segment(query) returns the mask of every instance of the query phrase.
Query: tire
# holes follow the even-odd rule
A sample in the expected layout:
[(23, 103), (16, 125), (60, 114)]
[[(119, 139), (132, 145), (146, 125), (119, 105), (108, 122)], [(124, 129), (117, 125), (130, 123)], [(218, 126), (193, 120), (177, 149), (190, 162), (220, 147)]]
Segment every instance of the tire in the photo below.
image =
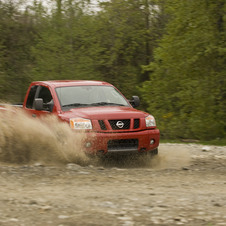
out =
[(158, 148), (157, 148), (153, 150), (148, 152), (148, 154), (152, 157), (159, 155), (158, 154)]

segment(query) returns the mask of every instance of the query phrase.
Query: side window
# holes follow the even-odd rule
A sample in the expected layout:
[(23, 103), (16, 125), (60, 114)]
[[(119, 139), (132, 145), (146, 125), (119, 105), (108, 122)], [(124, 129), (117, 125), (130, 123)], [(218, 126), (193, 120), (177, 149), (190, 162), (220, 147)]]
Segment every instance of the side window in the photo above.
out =
[(29, 93), (26, 104), (26, 108), (28, 108), (32, 109), (33, 107), (33, 105), (35, 94), (37, 90), (37, 87), (39, 86), (32, 86)]
[(41, 98), (43, 99), (44, 109), (42, 109), (48, 111), (50, 110), (48, 105), (44, 105), (52, 101), (52, 98), (53, 100), (50, 90), (46, 87), (42, 86), (39, 88), (41, 88), (40, 90), (37, 98)]

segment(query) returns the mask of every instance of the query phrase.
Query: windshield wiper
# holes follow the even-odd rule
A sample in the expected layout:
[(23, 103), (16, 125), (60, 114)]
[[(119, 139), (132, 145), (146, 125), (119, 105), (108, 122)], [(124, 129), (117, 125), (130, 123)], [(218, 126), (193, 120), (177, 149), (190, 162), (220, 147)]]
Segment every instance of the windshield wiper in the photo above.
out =
[(61, 106), (64, 107), (76, 107), (91, 106), (103, 106), (107, 105), (110, 106), (108, 105), (117, 106), (126, 106), (126, 105), (115, 103), (101, 102), (97, 102), (99, 103), (85, 104), (79, 103), (75, 103), (64, 105)]
[(75, 103), (71, 103), (73, 104), (62, 105), (62, 107), (68, 107), (72, 106), (77, 107), (91, 105), (89, 104)]
[(91, 105), (95, 106), (99, 106), (110, 105), (122, 106), (126, 106), (126, 105), (115, 103), (101, 102), (97, 102), (99, 103), (92, 103)]

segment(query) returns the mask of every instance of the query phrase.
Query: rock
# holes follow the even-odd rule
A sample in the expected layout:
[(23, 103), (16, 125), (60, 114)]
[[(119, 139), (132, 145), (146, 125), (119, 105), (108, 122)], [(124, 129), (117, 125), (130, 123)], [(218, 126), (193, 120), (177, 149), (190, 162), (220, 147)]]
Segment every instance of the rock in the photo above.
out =
[(116, 207), (115, 206), (112, 202), (107, 201), (104, 203), (100, 205), (102, 206), (112, 208)]
[(186, 219), (182, 218), (181, 221), (183, 223), (187, 223), (188, 221)]
[(183, 170), (188, 170), (190, 169), (186, 167), (182, 167)]
[(41, 163), (35, 163), (34, 166), (37, 167), (43, 167), (45, 166)]
[(215, 203), (214, 206), (218, 207), (222, 207), (222, 205), (218, 203)]
[(152, 217), (151, 220), (153, 223), (154, 224), (160, 224), (159, 220), (154, 217)]
[(79, 174), (91, 174), (89, 172), (81, 171), (79, 172), (77, 173)]
[(74, 170), (80, 170), (82, 167), (79, 165), (73, 163), (69, 163), (68, 165), (67, 163), (67, 169)]
[(207, 213), (203, 212), (198, 212), (199, 215), (205, 215)]
[(29, 166), (28, 165), (24, 165), (20, 168), (29, 168)]
[(103, 167), (98, 167), (97, 170), (105, 170), (105, 168)]
[(175, 217), (174, 220), (177, 221), (181, 221), (182, 218), (180, 217)]
[(219, 218), (222, 217), (218, 214), (216, 214), (211, 217), (215, 218)]
[(123, 216), (125, 217), (116, 217), (120, 220), (128, 221), (132, 220), (132, 218), (127, 216)]
[(31, 205), (37, 205), (39, 203), (35, 200), (30, 200), (29, 203)]
[(200, 217), (202, 216), (197, 216), (193, 219), (197, 220), (206, 221), (206, 217), (202, 217), (204, 216)]
[(124, 221), (122, 225), (125, 226), (133, 226), (134, 224), (134, 222), (132, 221)]
[(42, 207), (41, 208), (41, 209), (46, 211), (52, 209), (52, 207), (50, 206), (44, 206)]
[(10, 219), (9, 220), (9, 221), (16, 222), (20, 221), (16, 218), (12, 218)]
[(203, 146), (202, 149), (203, 152), (207, 152), (211, 151), (211, 148), (208, 146)]
[(153, 212), (153, 209), (145, 209), (145, 211), (149, 212)]
[(125, 171), (125, 169), (117, 168), (118, 167), (114, 167), (110, 169), (112, 169), (112, 170)]
[(58, 218), (61, 219), (66, 219), (71, 217), (64, 215), (63, 215), (59, 215)]
[(160, 212), (153, 212), (152, 215), (155, 216), (159, 216), (163, 214)]
[(119, 213), (111, 211), (107, 211), (106, 213), (113, 215), (117, 215)]
[(159, 205), (158, 206), (158, 207), (163, 208), (169, 208), (171, 206), (161, 204)]
[(48, 202), (48, 201), (42, 198), (37, 198), (37, 202), (40, 203), (44, 203)]

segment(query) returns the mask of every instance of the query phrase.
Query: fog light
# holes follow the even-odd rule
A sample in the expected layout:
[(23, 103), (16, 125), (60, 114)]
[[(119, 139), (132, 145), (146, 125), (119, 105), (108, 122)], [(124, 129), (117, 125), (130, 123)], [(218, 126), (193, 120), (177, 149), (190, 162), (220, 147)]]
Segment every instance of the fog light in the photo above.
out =
[(146, 148), (142, 148), (141, 147), (140, 152), (145, 152), (146, 150)]
[(150, 143), (152, 146), (155, 142), (155, 140), (153, 139), (152, 140), (151, 138)]
[(92, 144), (90, 143), (92, 142), (86, 142), (85, 145), (86, 148), (90, 148)]

